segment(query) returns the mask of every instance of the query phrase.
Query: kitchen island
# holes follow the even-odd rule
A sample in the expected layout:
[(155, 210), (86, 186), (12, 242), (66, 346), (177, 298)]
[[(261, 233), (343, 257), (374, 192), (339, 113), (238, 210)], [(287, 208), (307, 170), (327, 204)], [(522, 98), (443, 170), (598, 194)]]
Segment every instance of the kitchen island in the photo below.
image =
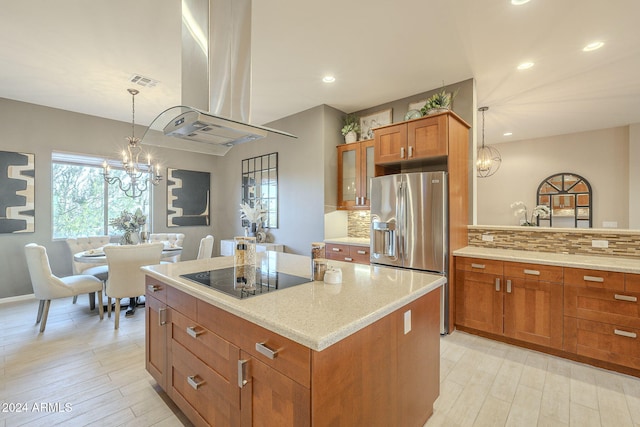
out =
[[(145, 267), (147, 282), (146, 367), (163, 389), (196, 425), (391, 425), (422, 426), (432, 412), (433, 403), (439, 394), (439, 316), (440, 288), (446, 279), (441, 276), (399, 269), (334, 262), (329, 264), (342, 269), (342, 284), (332, 285), (315, 281), (240, 300), (179, 276), (186, 274), (233, 267), (233, 256)], [(310, 257), (273, 252), (258, 254), (258, 266), (305, 278), (310, 275)]]

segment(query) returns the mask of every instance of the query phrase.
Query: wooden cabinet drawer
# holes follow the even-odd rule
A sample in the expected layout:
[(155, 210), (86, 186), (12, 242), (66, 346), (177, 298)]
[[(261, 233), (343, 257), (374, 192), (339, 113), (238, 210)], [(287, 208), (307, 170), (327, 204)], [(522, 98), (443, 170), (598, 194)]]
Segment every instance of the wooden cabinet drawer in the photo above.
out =
[(552, 282), (558, 283), (562, 283), (563, 279), (563, 268), (558, 266), (553, 266), (537, 264), (533, 264), (513, 262), (504, 262), (503, 268), (505, 277), (511, 277)]
[(170, 286), (167, 286), (167, 297), (168, 305), (181, 313), (189, 318), (193, 319), (197, 319), (197, 303), (196, 305), (197, 298)]
[[(268, 330), (200, 300), (197, 300), (198, 323), (204, 327), (215, 332), (223, 338), (273, 368), (308, 388), (310, 387), (310, 366), (311, 350), (304, 346)], [(257, 348), (268, 354), (269, 349), (275, 353), (272, 359)]]
[(624, 273), (597, 270), (568, 268), (564, 268), (564, 283), (570, 285), (581, 286), (591, 288), (615, 290), (624, 290)]
[(640, 343), (638, 336), (640, 329), (636, 328), (581, 319), (565, 316), (564, 325), (564, 349), (577, 354), (620, 365), (640, 369)]
[(205, 363), (223, 379), (224, 383), (223, 389), (233, 405), (239, 408), (240, 400), (240, 392), (237, 377), (237, 365), (239, 358), (239, 349), (219, 336), (173, 309), (171, 319), (170, 338), (187, 349)]
[(640, 304), (637, 302), (640, 297), (640, 293), (634, 293), (587, 288), (582, 286), (565, 285), (564, 292), (564, 315), (582, 319), (586, 319), (608, 323), (631, 326), (636, 328), (640, 328)]
[(150, 276), (145, 276), (145, 295), (150, 296), (156, 299), (161, 302), (166, 303), (167, 299), (167, 285)]
[(365, 246), (361, 246), (341, 244), (326, 244), (325, 249), (325, 257), (328, 259), (346, 262), (353, 262), (365, 264), (369, 264), (370, 260), (370, 248)]
[(370, 264), (370, 248), (363, 246), (350, 246), (349, 251), (349, 256), (352, 260), (352, 262), (360, 263), (365, 264)]
[(349, 246), (342, 244), (329, 244), (329, 243), (325, 245), (325, 255), (327, 259), (331, 259), (343, 261), (345, 257), (349, 257), (350, 252), (349, 251)]
[(503, 276), (503, 261), (477, 258), (463, 257), (456, 257), (456, 269), (461, 270), (470, 271)]
[[(171, 340), (172, 362), (171, 371), (169, 380), (170, 384), (171, 396), (185, 413), (192, 415), (197, 413), (196, 421), (204, 421), (204, 425), (240, 426), (240, 415), (239, 402), (229, 400), (226, 380), (213, 370), (209, 368), (206, 364), (177, 342)], [(237, 394), (239, 399), (240, 389), (236, 383)], [(232, 399), (236, 400), (235, 394)]]
[(640, 293), (640, 274), (637, 274), (625, 273), (625, 291), (629, 292)]

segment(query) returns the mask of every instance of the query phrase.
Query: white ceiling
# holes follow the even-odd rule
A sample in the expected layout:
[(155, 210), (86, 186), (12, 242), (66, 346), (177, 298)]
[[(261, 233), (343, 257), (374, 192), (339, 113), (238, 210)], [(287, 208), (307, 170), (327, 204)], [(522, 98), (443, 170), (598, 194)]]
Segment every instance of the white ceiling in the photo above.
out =
[[(486, 105), (486, 144), (640, 123), (640, 0), (532, 0), (523, 6), (512, 6), (509, 0), (410, 0), (403, 2), (388, 0), (327, 0), (313, 3), (297, 0), (258, 0), (253, 3), (252, 62), (253, 66), (252, 123), (263, 124), (325, 103), (348, 113), (475, 77), (479, 106)], [(25, 0), (3, 2), (0, 17), (0, 97), (33, 103), (123, 121), (131, 120), (129, 78), (136, 73), (160, 81), (155, 88), (141, 88), (136, 101), (136, 123), (148, 125), (163, 109), (180, 104), (180, 2), (176, 0)], [(604, 41), (604, 47), (588, 54), (581, 47), (594, 40)], [(523, 72), (515, 69), (523, 61), (536, 62), (534, 67)], [(320, 82), (324, 74), (334, 74), (337, 80), (333, 85)], [(507, 139), (502, 135), (506, 130), (514, 133)]]

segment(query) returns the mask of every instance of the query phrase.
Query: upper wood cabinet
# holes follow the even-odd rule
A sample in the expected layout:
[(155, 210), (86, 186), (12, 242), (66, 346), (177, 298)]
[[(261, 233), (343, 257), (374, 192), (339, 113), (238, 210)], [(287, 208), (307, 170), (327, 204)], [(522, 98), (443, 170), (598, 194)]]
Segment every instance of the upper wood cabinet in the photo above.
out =
[(375, 129), (376, 164), (388, 164), (406, 161), (419, 160), (435, 157), (447, 156), (449, 152), (448, 142), (449, 138), (449, 127), (452, 113), (443, 113), (410, 121)]
[(337, 205), (338, 209), (354, 210), (365, 209), (369, 209), (370, 203), (370, 180), (374, 175), (375, 170), (374, 159), (374, 140), (367, 140), (354, 143), (341, 145), (337, 147), (338, 153), (338, 200)]

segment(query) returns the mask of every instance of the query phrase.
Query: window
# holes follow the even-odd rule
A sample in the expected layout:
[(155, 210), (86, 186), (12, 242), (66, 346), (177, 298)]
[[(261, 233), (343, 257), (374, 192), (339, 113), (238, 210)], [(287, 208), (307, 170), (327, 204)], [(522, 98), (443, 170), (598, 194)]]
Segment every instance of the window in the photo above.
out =
[[(52, 212), (53, 220), (52, 233), (54, 239), (83, 236), (100, 235), (108, 235), (112, 229), (108, 226), (109, 218), (115, 218), (123, 209), (133, 212), (139, 207), (147, 216), (151, 213), (149, 208), (151, 193), (150, 187), (141, 197), (133, 199), (128, 197), (115, 185), (108, 185), (104, 180), (102, 174), (102, 165), (103, 159), (94, 157), (54, 152), (52, 158)], [(111, 173), (115, 176), (126, 174), (114, 163), (110, 163), (112, 168)], [(150, 216), (147, 223), (151, 222)]]

